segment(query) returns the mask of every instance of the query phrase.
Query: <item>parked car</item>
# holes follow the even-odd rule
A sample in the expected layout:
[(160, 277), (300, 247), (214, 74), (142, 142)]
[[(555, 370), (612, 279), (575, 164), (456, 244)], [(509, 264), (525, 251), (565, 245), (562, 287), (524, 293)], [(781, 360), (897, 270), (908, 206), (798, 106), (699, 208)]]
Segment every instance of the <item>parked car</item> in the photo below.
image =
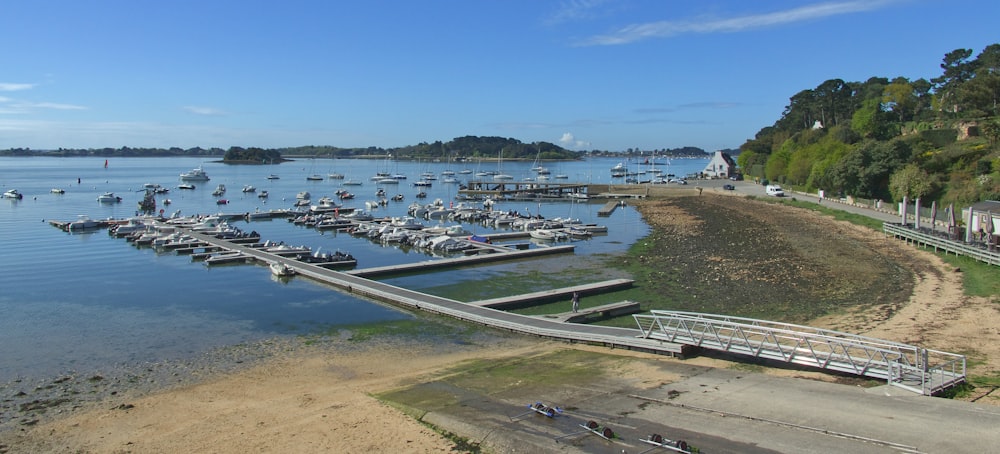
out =
[(728, 184), (726, 184), (721, 187), (725, 190), (735, 190), (735, 189), (734, 185)]

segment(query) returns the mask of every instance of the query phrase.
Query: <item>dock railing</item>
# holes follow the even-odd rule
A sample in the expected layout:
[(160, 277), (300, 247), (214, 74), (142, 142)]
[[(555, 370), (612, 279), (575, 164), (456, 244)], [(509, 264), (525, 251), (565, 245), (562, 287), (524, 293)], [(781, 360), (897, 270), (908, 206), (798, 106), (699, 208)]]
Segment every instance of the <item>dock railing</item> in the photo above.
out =
[(983, 249), (980, 245), (951, 240), (917, 230), (908, 226), (891, 223), (883, 223), (883, 229), (884, 233), (917, 245), (933, 248), (936, 251), (942, 251), (953, 254), (966, 256), (985, 263), (1000, 266), (1000, 252)]
[(688, 312), (654, 310), (648, 315), (633, 315), (644, 337), (700, 347), (882, 379), (892, 385), (925, 395), (932, 395), (965, 381), (966, 369), (966, 356), (869, 337), (800, 325), (738, 317)]

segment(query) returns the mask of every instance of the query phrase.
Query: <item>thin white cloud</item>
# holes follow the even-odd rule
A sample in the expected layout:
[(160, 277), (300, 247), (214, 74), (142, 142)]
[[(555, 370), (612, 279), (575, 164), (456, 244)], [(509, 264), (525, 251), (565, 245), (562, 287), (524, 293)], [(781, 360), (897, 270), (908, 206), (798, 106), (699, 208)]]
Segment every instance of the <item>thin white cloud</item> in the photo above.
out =
[(4, 83), (0, 82), (0, 91), (19, 91), (32, 89), (36, 84), (14, 83)]
[(184, 106), (183, 110), (197, 115), (212, 116), (222, 116), (226, 115), (226, 112), (221, 110), (209, 107), (199, 106)]
[(608, 34), (592, 36), (579, 44), (585, 46), (608, 45), (620, 45), (655, 38), (664, 38), (685, 34), (733, 33), (773, 26), (818, 19), (833, 16), (875, 10), (897, 0), (862, 0), (858, 1), (835, 2), (814, 4), (782, 11), (729, 18), (706, 20), (663, 21), (629, 25)]
[(567, 22), (583, 20), (591, 18), (595, 15), (594, 11), (608, 0), (569, 0), (561, 3), (558, 10), (545, 22), (552, 24), (557, 24)]
[(46, 102), (18, 102), (11, 105), (14, 107), (28, 109), (42, 109), (65, 110), (87, 110), (87, 107), (69, 104)]

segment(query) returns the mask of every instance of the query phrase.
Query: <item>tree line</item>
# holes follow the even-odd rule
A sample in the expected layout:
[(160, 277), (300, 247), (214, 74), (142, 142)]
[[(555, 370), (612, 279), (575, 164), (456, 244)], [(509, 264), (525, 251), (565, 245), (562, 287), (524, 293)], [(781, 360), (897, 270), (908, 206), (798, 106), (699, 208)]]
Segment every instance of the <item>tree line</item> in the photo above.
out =
[(763, 128), (741, 146), (737, 162), (746, 175), (799, 187), (807, 191), (824, 190), (828, 193), (899, 202), (904, 196), (965, 204), (987, 199), (1000, 199), (1000, 157), (997, 146), (1000, 132), (1000, 44), (991, 44), (974, 57), (972, 49), (957, 49), (943, 56), (940, 76), (930, 79), (872, 77), (862, 82), (847, 82), (840, 79), (827, 80), (812, 89), (803, 90), (792, 96), (780, 117), (773, 125)]

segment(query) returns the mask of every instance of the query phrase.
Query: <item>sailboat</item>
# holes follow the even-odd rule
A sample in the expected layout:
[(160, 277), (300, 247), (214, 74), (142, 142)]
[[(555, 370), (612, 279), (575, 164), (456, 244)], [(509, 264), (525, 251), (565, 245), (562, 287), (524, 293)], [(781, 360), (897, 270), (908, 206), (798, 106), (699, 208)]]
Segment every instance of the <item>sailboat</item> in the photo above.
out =
[(498, 167), (498, 173), (493, 176), (493, 179), (496, 181), (513, 180), (513, 176), (502, 173), (502, 169), (503, 149), (502, 148), (499, 154)]

